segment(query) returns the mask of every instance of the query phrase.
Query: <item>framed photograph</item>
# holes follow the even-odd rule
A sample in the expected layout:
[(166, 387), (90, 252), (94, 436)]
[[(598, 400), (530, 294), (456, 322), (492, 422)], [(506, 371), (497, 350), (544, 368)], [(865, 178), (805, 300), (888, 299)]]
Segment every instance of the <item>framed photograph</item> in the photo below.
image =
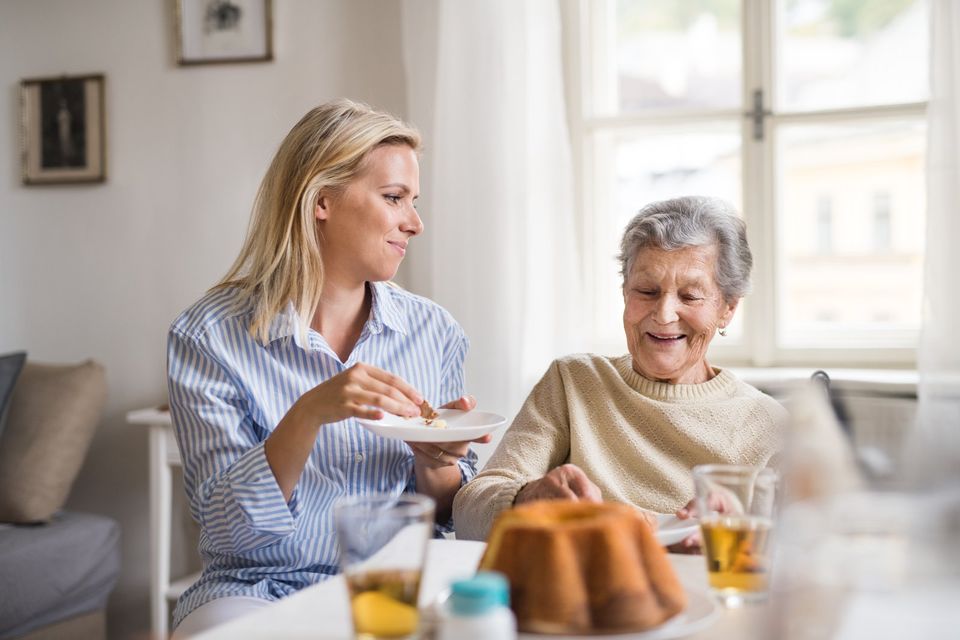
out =
[(190, 65), (237, 62), (258, 62), (273, 60), (272, 33), (272, 0), (174, 0), (176, 4), (176, 39), (177, 59), (178, 65)]
[(23, 182), (29, 185), (94, 182), (103, 182), (106, 177), (106, 146), (104, 96), (105, 82), (104, 74), (28, 79), (21, 80), (21, 126)]

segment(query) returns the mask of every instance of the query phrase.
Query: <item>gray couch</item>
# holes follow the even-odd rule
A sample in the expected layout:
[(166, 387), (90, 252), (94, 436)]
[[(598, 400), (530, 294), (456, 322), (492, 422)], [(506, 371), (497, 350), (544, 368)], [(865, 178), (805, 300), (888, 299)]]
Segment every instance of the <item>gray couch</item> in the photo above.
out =
[[(92, 631), (105, 638), (105, 606), (120, 571), (119, 526), (115, 521), (99, 515), (62, 511), (53, 516), (49, 522), (35, 525), (0, 525), (0, 638), (41, 638), (45, 628), (61, 623), (59, 637), (92, 638)], [(66, 622), (81, 622), (86, 630), (83, 634), (73, 632)]]
[(65, 366), (35, 364), (28, 361), (21, 367), (8, 400), (5, 424), (0, 422), (0, 606), (0, 640), (12, 639), (41, 640), (60, 638), (102, 639), (106, 637), (105, 605), (120, 572), (119, 525), (108, 517), (62, 510), (102, 414), (107, 391), (103, 367), (91, 361)]

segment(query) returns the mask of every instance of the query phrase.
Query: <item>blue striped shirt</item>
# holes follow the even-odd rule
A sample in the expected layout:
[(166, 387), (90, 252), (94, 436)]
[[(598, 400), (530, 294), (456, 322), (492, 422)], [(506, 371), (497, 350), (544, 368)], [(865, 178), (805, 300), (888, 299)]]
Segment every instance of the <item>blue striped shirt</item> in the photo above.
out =
[[(184, 464), (185, 487), (193, 517), (201, 526), (199, 549), (204, 567), (201, 578), (181, 596), (173, 616), (176, 625), (194, 608), (216, 598), (235, 595), (277, 599), (337, 572), (338, 551), (331, 507), (340, 496), (382, 492), (415, 492), (414, 455), (403, 441), (382, 438), (365, 429), (353, 419), (323, 425), (290, 501), (286, 502), (266, 460), (263, 443), (296, 400), (308, 390), (361, 361), (402, 376), (435, 407), (457, 399), (464, 393), (463, 366), (469, 340), (449, 313), (435, 303), (385, 283), (371, 283), (372, 308), (358, 341), (347, 361), (343, 363), (318, 332), (311, 329), (303, 339), (292, 304), (272, 321), (266, 346), (249, 336), (250, 310), (237, 308), (236, 290), (212, 291), (173, 321), (168, 338), (168, 384), (173, 424)], [(462, 483), (476, 475), (476, 455), (472, 452), (460, 462)]]

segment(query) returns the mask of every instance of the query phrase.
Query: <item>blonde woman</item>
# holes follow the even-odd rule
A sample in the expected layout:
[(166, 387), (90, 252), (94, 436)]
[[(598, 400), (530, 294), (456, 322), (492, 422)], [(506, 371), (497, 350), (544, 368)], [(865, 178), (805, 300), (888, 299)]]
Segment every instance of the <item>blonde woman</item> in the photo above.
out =
[(437, 527), (451, 529), (452, 499), (460, 486), (476, 474), (476, 457), (466, 443), (409, 443), (383, 439), (358, 426), (355, 418), (381, 418), (385, 412), (406, 416), (419, 416), (421, 402), (470, 410), (476, 402), (463, 391), (463, 362), (469, 344), (459, 324), (440, 306), (386, 283), (395, 275), (411, 240), (424, 228), (414, 205), (419, 191), (418, 132), (391, 116), (344, 99), (315, 107), (297, 123), (282, 142), (259, 188), (245, 245), (225, 278), (174, 322), (169, 332), (168, 375), (171, 411), (184, 464), (185, 484), (192, 512), (201, 527), (202, 578), (181, 596), (174, 614), (177, 636), (187, 636), (337, 573), (337, 549), (330, 505), (340, 496), (373, 492), (420, 492), (437, 500)]

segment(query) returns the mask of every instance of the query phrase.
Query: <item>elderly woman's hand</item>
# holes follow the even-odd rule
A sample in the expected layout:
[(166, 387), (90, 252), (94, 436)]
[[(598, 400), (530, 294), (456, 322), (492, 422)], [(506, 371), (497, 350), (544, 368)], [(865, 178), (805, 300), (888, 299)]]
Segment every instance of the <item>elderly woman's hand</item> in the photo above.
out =
[[(702, 553), (702, 538), (699, 528), (696, 532), (676, 543), (667, 547), (668, 551), (673, 553), (694, 554), (698, 554)], [(698, 517), (698, 513), (695, 499), (691, 499), (684, 507), (677, 511), (676, 515), (678, 519), (683, 520)]]
[(535, 500), (566, 499), (594, 502), (600, 502), (602, 498), (600, 490), (587, 476), (580, 468), (572, 464), (566, 464), (553, 469), (541, 478), (525, 485), (516, 496), (515, 505)]
[[(718, 513), (735, 513), (742, 512), (743, 508), (736, 496), (730, 492), (716, 491), (710, 494), (708, 499), (710, 511)], [(682, 541), (668, 547), (669, 551), (676, 553), (702, 554), (702, 537), (699, 529)], [(699, 511), (696, 504), (696, 499), (692, 499), (676, 513), (677, 518), (681, 520), (700, 517)]]

